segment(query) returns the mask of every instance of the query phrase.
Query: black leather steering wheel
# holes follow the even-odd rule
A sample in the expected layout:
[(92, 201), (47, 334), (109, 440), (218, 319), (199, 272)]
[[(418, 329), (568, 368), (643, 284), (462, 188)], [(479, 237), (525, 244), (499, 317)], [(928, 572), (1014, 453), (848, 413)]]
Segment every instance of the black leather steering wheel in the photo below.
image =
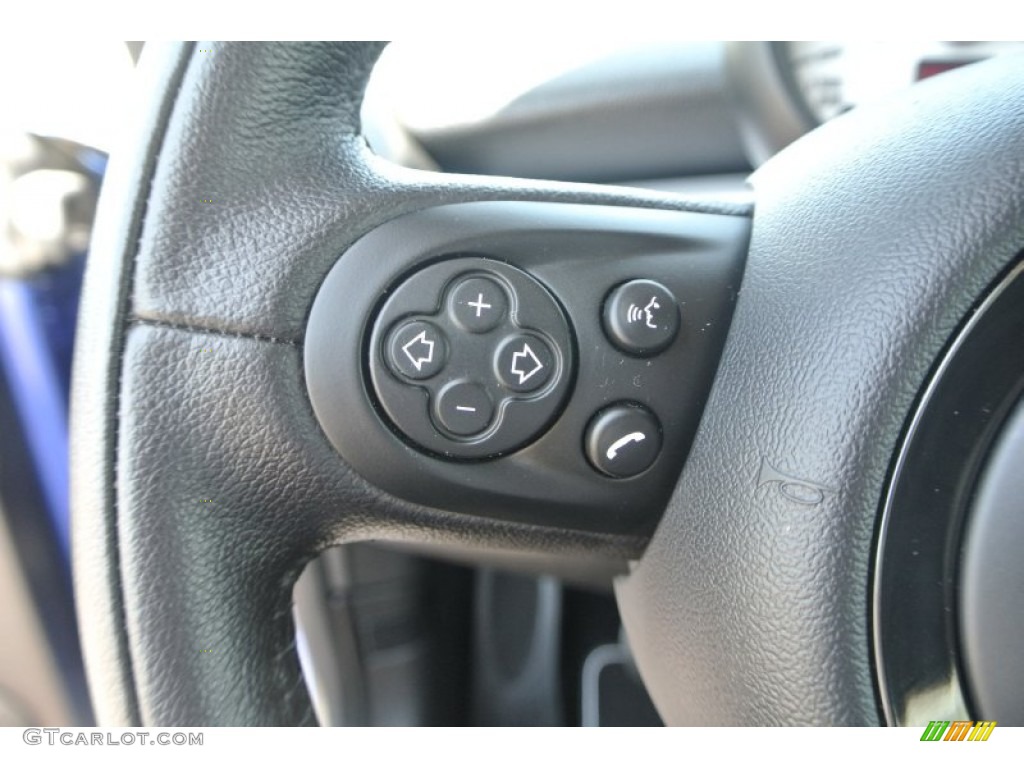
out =
[[(754, 209), (624, 189), (435, 174), (399, 168), (373, 155), (360, 136), (359, 103), (381, 46), (366, 44), (185, 44), (144, 56), (149, 105), (139, 117), (135, 145), (114, 157), (103, 194), (83, 300), (71, 409), (75, 577), (84, 650), (97, 717), (102, 724), (314, 724), (295, 652), (290, 590), (304, 563), (331, 544), (362, 538), (415, 540), (531, 557), (634, 564), (616, 586), (624, 622), (644, 680), (668, 724), (878, 724), (881, 720), (871, 641), (870, 584), (879, 506), (908, 415), (951, 335), (1024, 245), (1024, 67), (1016, 56), (951, 73), (877, 107), (860, 109), (812, 133), (771, 160), (753, 176)], [(729, 334), (689, 457), (653, 538), (476, 515), (409, 502), (372, 485), (333, 449), (309, 401), (303, 367), (307, 319), (320, 286), (337, 260), (361, 237), (397, 217), (447, 204), (488, 200), (568, 203), (752, 218), (752, 238)], [(797, 499), (769, 474), (801, 479), (813, 495)]]

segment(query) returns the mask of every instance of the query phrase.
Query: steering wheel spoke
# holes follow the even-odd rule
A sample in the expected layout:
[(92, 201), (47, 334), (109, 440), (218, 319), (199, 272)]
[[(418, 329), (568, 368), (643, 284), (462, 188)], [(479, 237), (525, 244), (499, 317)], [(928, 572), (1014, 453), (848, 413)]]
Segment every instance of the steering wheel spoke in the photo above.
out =
[(752, 209), (628, 189), (441, 174), (400, 168), (374, 155), (360, 135), (360, 105), (379, 44), (186, 44), (148, 55), (148, 87), (156, 94), (140, 124), (137, 144), (114, 160), (96, 228), (76, 359), (72, 441), (76, 576), (85, 651), (97, 711), (104, 724), (313, 724), (294, 648), (290, 590), (304, 563), (331, 544), (374, 537), (526, 558), (546, 569), (570, 561), (622, 574), (640, 562), (618, 590), (628, 631), (654, 698), (669, 722), (802, 722), (866, 723), (877, 720), (870, 662), (867, 591), (875, 513), (904, 418), (944, 341), (978, 295), (1021, 246), (1020, 75), (1005, 63), (951, 76), (961, 85), (930, 84), (913, 109), (845, 117), (772, 161), (754, 179), (759, 201), (749, 259)]

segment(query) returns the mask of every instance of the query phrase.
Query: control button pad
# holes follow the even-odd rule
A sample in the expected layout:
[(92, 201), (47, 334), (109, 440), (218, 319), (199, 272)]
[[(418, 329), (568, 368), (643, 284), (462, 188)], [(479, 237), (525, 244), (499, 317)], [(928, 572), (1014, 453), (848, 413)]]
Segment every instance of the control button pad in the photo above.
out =
[(375, 398), (395, 430), (420, 448), (449, 459), (491, 458), (511, 452), (539, 438), (564, 407), (575, 364), (573, 343), (569, 323), (559, 304), (542, 284), (521, 269), (493, 260), (477, 257), (462, 257), (436, 263), (415, 273), (394, 288), (375, 319), (369, 342), (368, 371)]

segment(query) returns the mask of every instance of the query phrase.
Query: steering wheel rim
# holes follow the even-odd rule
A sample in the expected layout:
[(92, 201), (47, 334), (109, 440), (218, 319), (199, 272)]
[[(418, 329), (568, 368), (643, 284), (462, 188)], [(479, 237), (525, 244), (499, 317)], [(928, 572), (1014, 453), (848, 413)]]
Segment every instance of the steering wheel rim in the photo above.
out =
[[(682, 474), (677, 492), (638, 568), (619, 587), (620, 606), (645, 680), (664, 715), (673, 722), (767, 724), (870, 724), (885, 722), (870, 635), (874, 544), (893, 461), (918, 400), (950, 340), (1016, 258), (1024, 241), (1019, 153), (1024, 92), (1019, 59), (924, 83), (877, 106), (859, 109), (796, 142), (753, 174), (756, 208), (743, 290), (700, 433)], [(787, 482), (803, 489), (805, 505), (787, 493)], [(909, 724), (901, 711), (893, 724)]]
[[(404, 213), (446, 203), (485, 200), (537, 200), (749, 215), (743, 206), (690, 202), (669, 196), (576, 185), (448, 176), (399, 169), (372, 155), (359, 135), (359, 105), (380, 45), (224, 45), (173, 47), (149, 57), (146, 87), (158, 94), (137, 128), (138, 144), (113, 162), (101, 207), (84, 296), (73, 395), (72, 452), (76, 578), (84, 651), (98, 719), (105, 724), (313, 724), (294, 648), (290, 588), (305, 562), (330, 544), (362, 537), (452, 541), (480, 548), (624, 562), (644, 557), (617, 589), (628, 634), (651, 693), (668, 723), (878, 723), (867, 619), (871, 547), (879, 500), (906, 415), (949, 335), (1024, 242), (1019, 144), (1024, 80), (1012, 63), (994, 62), (919, 88), (911, 103), (858, 111), (807, 138), (771, 161), (752, 179), (759, 198), (747, 271), (716, 385), (675, 496), (647, 550), (635, 539), (508, 523), (417, 506), (377, 490), (345, 465), (320, 431), (303, 387), (301, 350), (306, 317), (318, 286), (339, 254), (365, 232)], [(813, 513), (756, 479), (771, 470), (802, 480), (822, 493)], [(808, 297), (796, 276), (814, 280), (816, 314), (803, 312)], [(832, 381), (820, 374), (821, 355), (830, 355)], [(885, 332), (861, 350), (848, 343)], [(783, 573), (772, 573), (778, 553), (785, 554)], [(938, 189), (920, 201), (909, 193)]]

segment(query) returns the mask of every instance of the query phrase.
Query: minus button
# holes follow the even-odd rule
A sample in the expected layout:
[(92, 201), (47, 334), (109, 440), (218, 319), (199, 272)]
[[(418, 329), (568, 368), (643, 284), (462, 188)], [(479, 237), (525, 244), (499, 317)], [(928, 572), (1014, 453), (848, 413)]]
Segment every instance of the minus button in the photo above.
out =
[(462, 380), (453, 382), (443, 388), (435, 404), (434, 417), (439, 426), (452, 435), (463, 437), (473, 436), (484, 432), (490, 426), (494, 411), (492, 402), (486, 391), (481, 385), (470, 381)]

